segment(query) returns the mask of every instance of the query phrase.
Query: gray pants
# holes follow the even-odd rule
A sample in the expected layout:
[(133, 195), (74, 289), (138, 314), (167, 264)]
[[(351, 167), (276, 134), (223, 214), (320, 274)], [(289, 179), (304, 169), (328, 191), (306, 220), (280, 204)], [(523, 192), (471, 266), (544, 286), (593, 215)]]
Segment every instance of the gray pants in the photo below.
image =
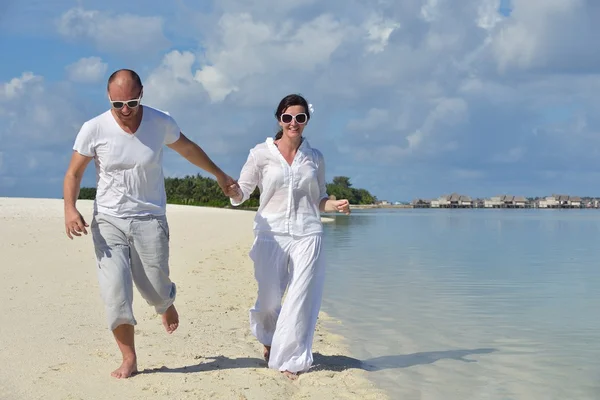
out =
[(101, 295), (105, 305), (107, 321), (111, 331), (123, 324), (136, 325), (132, 307), (133, 299), (133, 282), (149, 305), (154, 306), (157, 313), (162, 314), (173, 304), (176, 296), (176, 287), (169, 277), (169, 227), (165, 216), (150, 216), (127, 218), (119, 218), (99, 213), (92, 220), (91, 227), (98, 269), (97, 271)]

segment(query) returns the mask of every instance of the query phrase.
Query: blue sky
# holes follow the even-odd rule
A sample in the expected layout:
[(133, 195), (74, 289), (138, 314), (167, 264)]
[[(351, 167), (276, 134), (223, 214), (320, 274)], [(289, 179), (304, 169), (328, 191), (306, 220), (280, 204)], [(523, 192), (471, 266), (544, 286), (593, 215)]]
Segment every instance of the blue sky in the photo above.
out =
[[(305, 134), (312, 146), (320, 148), (326, 157), (328, 181), (337, 175), (349, 176), (355, 187), (366, 188), (380, 199), (409, 201), (414, 198), (433, 198), (453, 191), (481, 198), (501, 194), (541, 196), (557, 193), (599, 196), (600, 164), (600, 55), (594, 42), (600, 30), (592, 22), (600, 19), (600, 3), (589, 0), (421, 0), (329, 1), (229, 0), (194, 2), (186, 0), (171, 2), (145, 1), (119, 2), (11, 0), (0, 3), (0, 162), (0, 196), (61, 197), (63, 175), (69, 160), (73, 140), (83, 122), (108, 109), (104, 85), (112, 70), (125, 67), (139, 71), (145, 87), (144, 103), (171, 112), (187, 135), (197, 142), (228, 173), (236, 178), (250, 148), (276, 132), (273, 112), (280, 99), (288, 93), (303, 93), (316, 110)], [(200, 172), (169, 149), (165, 150), (165, 175), (180, 176)], [(94, 170), (90, 164), (83, 185), (94, 185)]]

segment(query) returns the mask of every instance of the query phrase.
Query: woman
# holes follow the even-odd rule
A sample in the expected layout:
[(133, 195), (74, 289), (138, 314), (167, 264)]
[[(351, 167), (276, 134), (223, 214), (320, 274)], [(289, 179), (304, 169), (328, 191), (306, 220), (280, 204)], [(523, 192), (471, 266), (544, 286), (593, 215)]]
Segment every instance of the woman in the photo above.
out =
[[(254, 221), (255, 240), (249, 255), (253, 261), (258, 288), (257, 300), (250, 312), (250, 322), (252, 333), (264, 346), (264, 356), (270, 368), (279, 370), (291, 379), (296, 379), (298, 373), (307, 371), (313, 363), (312, 343), (321, 301), (325, 275), (324, 259), (321, 251), (323, 230), (320, 216), (320, 212), (337, 212), (350, 213), (348, 200), (330, 200), (326, 192), (325, 167), (323, 156), (320, 151), (311, 147), (302, 134), (310, 118), (309, 106), (304, 98), (298, 95), (289, 95), (282, 99), (275, 113), (280, 129), (274, 139), (270, 137), (250, 150), (249, 155), (238, 180), (239, 189), (237, 195), (231, 198), (231, 205), (238, 206), (247, 200), (258, 185), (260, 192), (260, 205)], [(281, 303), (287, 287), (287, 293), (283, 307)]]

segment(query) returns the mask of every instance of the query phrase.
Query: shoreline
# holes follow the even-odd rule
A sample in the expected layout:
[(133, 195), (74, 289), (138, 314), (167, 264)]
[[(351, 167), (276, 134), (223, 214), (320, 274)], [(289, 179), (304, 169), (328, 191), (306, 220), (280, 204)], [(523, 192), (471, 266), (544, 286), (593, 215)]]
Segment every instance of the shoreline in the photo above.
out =
[(412, 205), (406, 205), (350, 205), (350, 209), (356, 210), (367, 209), (405, 209), (424, 210), (428, 209), (437, 210), (598, 210), (600, 207), (416, 207)]
[[(110, 398), (114, 396), (135, 399), (175, 398), (179, 399), (218, 398), (228, 399), (311, 398), (376, 399), (389, 398), (368, 377), (368, 373), (355, 365), (346, 365), (339, 360), (349, 359), (349, 349), (343, 338), (326, 328), (340, 323), (321, 311), (314, 341), (315, 365), (293, 383), (276, 371), (268, 369), (262, 359), (261, 346), (251, 334), (248, 325), (248, 310), (254, 302), (256, 289), (251, 261), (247, 255), (253, 239), (252, 224), (254, 212), (195, 206), (167, 205), (167, 214), (171, 235), (170, 274), (178, 289), (176, 304), (181, 320), (179, 329), (171, 335), (166, 334), (159, 318), (134, 288), (135, 336), (140, 374), (126, 380), (113, 379), (109, 373), (119, 365), (119, 354), (112, 335), (106, 326), (103, 307), (98, 289), (90, 234), (69, 241), (63, 230), (63, 204), (61, 199), (0, 198), (0, 251), (3, 255), (5, 279), (0, 284), (0, 301), (6, 305), (7, 312), (0, 317), (0, 359), (6, 367), (0, 377), (1, 395), (14, 399)], [(77, 206), (89, 225), (91, 217), (92, 201), (79, 200)]]

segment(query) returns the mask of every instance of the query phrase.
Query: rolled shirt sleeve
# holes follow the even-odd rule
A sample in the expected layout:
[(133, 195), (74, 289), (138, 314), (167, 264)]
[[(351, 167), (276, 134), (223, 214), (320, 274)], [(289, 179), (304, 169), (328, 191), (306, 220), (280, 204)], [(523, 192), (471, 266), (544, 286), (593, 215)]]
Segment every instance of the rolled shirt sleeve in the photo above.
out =
[(318, 167), (317, 176), (319, 187), (320, 195), (320, 199), (328, 199), (329, 197), (327, 190), (325, 178), (325, 162), (323, 154), (319, 151), (315, 150), (318, 156)]
[(246, 162), (242, 168), (238, 182), (243, 195), (241, 200), (237, 203), (232, 197), (230, 200), (232, 206), (238, 206), (245, 202), (248, 199), (255, 189), (258, 183), (259, 177), (259, 173), (253, 153), (250, 151)]

